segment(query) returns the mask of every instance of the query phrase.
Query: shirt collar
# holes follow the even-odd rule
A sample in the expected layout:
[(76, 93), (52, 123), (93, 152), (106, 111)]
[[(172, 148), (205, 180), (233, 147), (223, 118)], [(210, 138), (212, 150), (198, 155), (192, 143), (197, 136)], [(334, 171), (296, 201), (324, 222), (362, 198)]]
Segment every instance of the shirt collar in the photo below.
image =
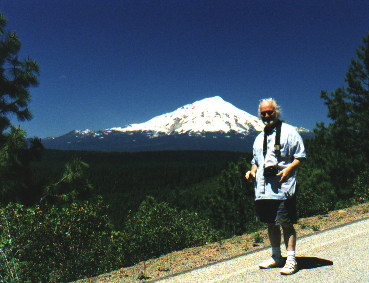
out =
[(275, 132), (278, 124), (281, 123), (282, 123), (282, 121), (278, 119), (277, 121), (272, 128), (270, 128), (264, 127), (264, 133), (268, 134), (268, 135), (272, 133), (273, 132)]

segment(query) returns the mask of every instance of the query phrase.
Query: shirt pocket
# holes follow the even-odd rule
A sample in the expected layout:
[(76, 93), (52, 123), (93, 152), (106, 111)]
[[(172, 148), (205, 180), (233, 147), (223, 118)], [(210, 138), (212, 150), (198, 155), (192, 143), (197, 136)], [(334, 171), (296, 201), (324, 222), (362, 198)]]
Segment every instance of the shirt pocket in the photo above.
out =
[(282, 159), (283, 158), (289, 158), (291, 154), (291, 149), (288, 143), (281, 143), (281, 147), (280, 151)]

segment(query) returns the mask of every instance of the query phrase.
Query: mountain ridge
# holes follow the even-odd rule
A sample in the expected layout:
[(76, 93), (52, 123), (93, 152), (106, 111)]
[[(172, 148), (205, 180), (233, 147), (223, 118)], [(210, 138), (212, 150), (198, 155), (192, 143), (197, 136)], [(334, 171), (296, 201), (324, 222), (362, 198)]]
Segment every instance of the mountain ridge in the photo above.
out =
[[(44, 147), (54, 149), (79, 150), (114, 151), (141, 151), (164, 150), (217, 150), (250, 151), (255, 137), (264, 127), (262, 122), (259, 118), (239, 109), (230, 103), (225, 101), (220, 96), (216, 96), (197, 101), (183, 106), (173, 111), (154, 117), (146, 122), (128, 125), (124, 127), (114, 127), (103, 130), (93, 131), (87, 129), (71, 131), (59, 137), (52, 137), (43, 139)], [(295, 127), (300, 133), (309, 134), (308, 130)]]
[(115, 130), (124, 132), (135, 131), (154, 131), (169, 134), (174, 133), (203, 132), (228, 132), (232, 130), (241, 133), (245, 133), (251, 130), (261, 131), (263, 127), (262, 123), (257, 117), (237, 108), (230, 103), (225, 101), (219, 96), (214, 97), (206, 98), (187, 105), (183, 106), (172, 112), (160, 115), (153, 118), (146, 122), (138, 124), (132, 124), (122, 128), (117, 127), (108, 129), (109, 130)]

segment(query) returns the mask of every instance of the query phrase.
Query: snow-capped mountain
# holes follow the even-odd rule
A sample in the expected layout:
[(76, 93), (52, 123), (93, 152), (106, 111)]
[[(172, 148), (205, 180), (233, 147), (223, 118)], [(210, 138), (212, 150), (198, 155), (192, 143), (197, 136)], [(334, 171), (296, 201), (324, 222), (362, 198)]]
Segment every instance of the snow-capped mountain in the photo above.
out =
[[(155, 117), (144, 123), (130, 125), (123, 127), (115, 127), (100, 131), (82, 130), (76, 130), (55, 138), (47, 138), (43, 140), (45, 147), (57, 149), (111, 151), (139, 151), (162, 150), (217, 150), (250, 151), (254, 138), (263, 128), (262, 122), (256, 117), (240, 109), (225, 101), (219, 96), (208, 98), (183, 106), (172, 112)], [(300, 133), (310, 132), (302, 128), (297, 128)]]
[(180, 134), (190, 133), (219, 132), (228, 133), (232, 131), (246, 135), (251, 131), (261, 131), (263, 126), (260, 120), (256, 117), (248, 113), (237, 108), (231, 104), (225, 101), (220, 96), (208, 98), (186, 105), (172, 112), (155, 117), (145, 123), (137, 124), (133, 124), (123, 128), (111, 128), (110, 130), (125, 132), (142, 131), (152, 132), (158, 134), (164, 134), (166, 135), (175, 133)]

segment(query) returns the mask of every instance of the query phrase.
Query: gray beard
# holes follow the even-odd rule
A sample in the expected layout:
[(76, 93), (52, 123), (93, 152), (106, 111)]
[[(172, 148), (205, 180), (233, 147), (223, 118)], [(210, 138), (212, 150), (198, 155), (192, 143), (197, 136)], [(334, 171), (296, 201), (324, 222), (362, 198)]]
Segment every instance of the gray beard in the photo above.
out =
[(273, 120), (262, 120), (264, 124), (266, 127), (270, 127), (274, 125), (278, 120), (277, 118)]

